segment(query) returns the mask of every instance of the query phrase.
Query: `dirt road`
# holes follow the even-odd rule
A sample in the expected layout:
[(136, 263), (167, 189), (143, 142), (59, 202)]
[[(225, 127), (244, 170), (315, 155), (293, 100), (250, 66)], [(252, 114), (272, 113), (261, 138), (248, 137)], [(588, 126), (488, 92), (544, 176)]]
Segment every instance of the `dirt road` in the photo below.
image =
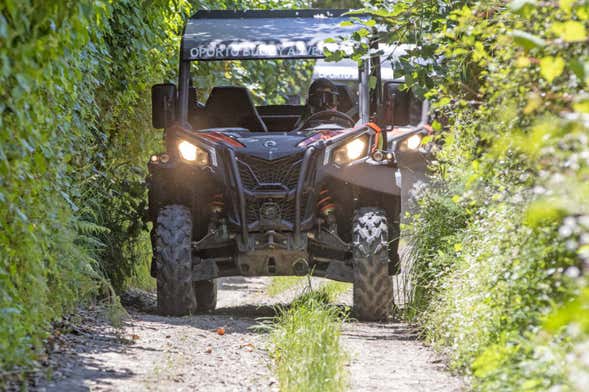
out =
[[(289, 294), (270, 301), (264, 293), (268, 278), (235, 278), (223, 282), (220, 287), (218, 310), (212, 314), (178, 318), (152, 315), (153, 298), (142, 299), (142, 311), (130, 310), (130, 318), (120, 332), (96, 322), (67, 340), (70, 347), (56, 354), (60, 365), (53, 380), (40, 385), (35, 389), (49, 391), (268, 391), (278, 390), (277, 382), (272, 375), (270, 359), (266, 350), (265, 335), (250, 328), (258, 323), (256, 318), (273, 315), (273, 303), (288, 300)], [(461, 380), (449, 375), (438, 357), (415, 339), (415, 335), (407, 326), (398, 323), (376, 324), (351, 322), (345, 325), (342, 344), (350, 354), (350, 389), (354, 391), (456, 391), (462, 388)], [(349, 295), (342, 301), (350, 302)]]

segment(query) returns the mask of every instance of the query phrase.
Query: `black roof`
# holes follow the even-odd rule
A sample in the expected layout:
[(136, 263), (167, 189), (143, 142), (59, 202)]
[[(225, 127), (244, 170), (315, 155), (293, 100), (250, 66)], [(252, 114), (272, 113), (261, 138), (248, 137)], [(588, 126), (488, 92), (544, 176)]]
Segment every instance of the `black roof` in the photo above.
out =
[(343, 15), (350, 10), (259, 10), (237, 11), (200, 11), (193, 15), (187, 22), (182, 40), (182, 60), (272, 59), (323, 58), (324, 40), (330, 37), (347, 36), (362, 27), (356, 24), (341, 26), (342, 22), (349, 21), (350, 17)]

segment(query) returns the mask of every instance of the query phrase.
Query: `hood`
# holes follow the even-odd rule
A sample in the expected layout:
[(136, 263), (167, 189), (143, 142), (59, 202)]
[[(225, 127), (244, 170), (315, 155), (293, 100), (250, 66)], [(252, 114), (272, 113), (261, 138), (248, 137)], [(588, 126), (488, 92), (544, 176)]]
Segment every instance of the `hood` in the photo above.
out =
[(277, 160), (303, 151), (316, 142), (320, 140), (325, 140), (342, 132), (341, 130), (332, 131), (321, 129), (297, 132), (274, 132), (270, 133), (264, 132), (252, 132), (245, 130), (237, 130), (219, 129), (217, 130), (208, 130), (205, 132), (198, 132), (198, 136), (216, 143), (221, 143), (229, 147), (239, 154), (243, 154), (270, 161)]
[(270, 161), (280, 159), (300, 152), (305, 149), (297, 145), (307, 138), (307, 136), (294, 133), (247, 133), (249, 134), (237, 137), (234, 139), (243, 145), (243, 147), (234, 148), (237, 152)]

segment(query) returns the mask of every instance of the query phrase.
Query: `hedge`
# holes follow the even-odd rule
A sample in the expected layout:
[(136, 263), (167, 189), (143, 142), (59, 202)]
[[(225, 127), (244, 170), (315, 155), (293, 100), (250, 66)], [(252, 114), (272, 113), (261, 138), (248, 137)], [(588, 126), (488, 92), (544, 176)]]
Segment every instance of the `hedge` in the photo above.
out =
[(510, 390), (524, 391), (585, 390), (589, 369), (586, 352), (589, 344), (589, 299), (585, 274), (589, 269), (589, 94), (589, 2), (570, 0), (547, 2), (525, 1), (418, 1), (406, 0), (370, 9), (377, 21), (388, 25), (389, 41), (412, 39), (420, 45), (404, 59), (406, 82), (433, 102), (438, 151), (431, 167), (431, 186), (417, 195), (419, 209), (406, 229), (413, 248), (415, 297), (410, 314), (421, 325), (429, 342), (449, 353), (453, 367), (472, 376), (472, 388), (485, 391)]

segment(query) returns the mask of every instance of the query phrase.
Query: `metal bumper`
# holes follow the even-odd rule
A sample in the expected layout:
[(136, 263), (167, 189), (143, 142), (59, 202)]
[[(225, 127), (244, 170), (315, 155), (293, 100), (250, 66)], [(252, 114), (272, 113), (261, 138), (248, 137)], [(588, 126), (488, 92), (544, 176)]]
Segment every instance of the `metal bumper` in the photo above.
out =
[[(230, 187), (235, 191), (233, 196), (233, 204), (236, 208), (236, 215), (238, 216), (240, 229), (240, 242), (239, 246), (244, 252), (251, 251), (256, 248), (250, 239), (247, 214), (247, 208), (246, 193), (245, 189), (238, 165), (237, 156), (233, 150), (228, 150), (227, 154), (229, 174)], [(309, 173), (311, 163), (316, 152), (315, 148), (311, 147), (305, 151), (294, 194), (294, 199), (295, 209), (293, 226), (294, 240), (295, 247), (300, 248), (304, 247), (306, 243), (302, 237), (301, 230), (304, 212), (302, 202), (305, 187), (308, 183), (310, 178)], [(289, 192), (282, 192), (286, 196)], [(260, 193), (259, 195), (263, 195), (269, 193)]]

